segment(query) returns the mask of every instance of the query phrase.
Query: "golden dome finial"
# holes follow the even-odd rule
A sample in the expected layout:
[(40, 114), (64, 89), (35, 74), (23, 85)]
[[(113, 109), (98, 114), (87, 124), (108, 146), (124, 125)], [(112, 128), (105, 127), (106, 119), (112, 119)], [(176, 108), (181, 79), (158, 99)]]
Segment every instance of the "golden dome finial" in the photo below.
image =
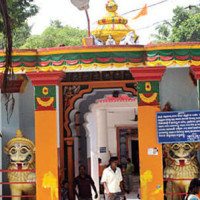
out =
[(106, 6), (107, 13), (102, 19), (98, 20), (98, 25), (99, 25), (96, 30), (92, 31), (92, 33), (95, 37), (101, 39), (99, 40), (103, 40), (104, 44), (108, 38), (108, 37), (110, 34), (118, 45), (120, 41), (124, 37), (130, 32), (132, 31), (134, 33), (136, 32), (127, 25), (128, 21), (128, 20), (124, 18), (117, 13), (118, 6), (115, 0), (108, 0)]
[(106, 5), (106, 10), (109, 12), (114, 12), (118, 9), (118, 5), (116, 4), (115, 0), (109, 0)]
[(24, 136), (21, 130), (17, 130), (16, 134), (16, 138), (24, 138)]

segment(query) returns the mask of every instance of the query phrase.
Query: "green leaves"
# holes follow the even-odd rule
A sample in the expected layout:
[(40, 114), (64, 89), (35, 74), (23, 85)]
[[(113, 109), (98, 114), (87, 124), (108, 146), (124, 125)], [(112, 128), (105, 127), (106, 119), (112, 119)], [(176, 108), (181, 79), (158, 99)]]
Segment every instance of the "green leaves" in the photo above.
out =
[(51, 25), (47, 28), (44, 31), (41, 35), (30, 36), (26, 41), (26, 43), (22, 46), (19, 48), (26, 48), (30, 49), (54, 47), (58, 47), (59, 45), (63, 44), (66, 46), (80, 46), (82, 43), (82, 38), (87, 36), (87, 31), (85, 30), (81, 30), (78, 28), (73, 28), (69, 26), (62, 26), (61, 22), (60, 22), (57, 20), (53, 21), (51, 21)]
[[(31, 27), (29, 27), (27, 23), (25, 23), (21, 26), (16, 28), (12, 31), (13, 44), (13, 48), (16, 49), (20, 48), (22, 46), (26, 43), (26, 39), (31, 36), (30, 35)], [(4, 39), (3, 33), (0, 32), (0, 49), (1, 49), (5, 48)]]
[[(33, 0), (7, 0), (8, 5), (8, 9), (11, 21), (11, 25), (12, 29), (18, 28), (22, 26), (26, 22), (27, 18), (28, 18), (35, 15), (38, 11), (38, 7), (34, 4), (33, 5)], [(0, 32), (2, 32), (2, 17), (0, 13)]]
[(158, 43), (177, 42), (198, 41), (200, 41), (200, 8), (196, 7), (189, 7), (189, 10), (182, 7), (178, 7), (173, 11), (174, 15), (170, 24), (165, 22), (161, 25), (157, 27), (157, 34), (150, 35), (155, 39), (152, 43)]

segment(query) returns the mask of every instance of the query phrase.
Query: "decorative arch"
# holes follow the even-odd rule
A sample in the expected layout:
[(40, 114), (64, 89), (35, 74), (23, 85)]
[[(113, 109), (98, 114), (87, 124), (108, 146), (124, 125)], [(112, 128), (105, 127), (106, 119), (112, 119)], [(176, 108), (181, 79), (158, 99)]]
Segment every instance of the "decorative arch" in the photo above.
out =
[[(69, 118), (70, 113), (74, 108), (75, 104), (78, 99), (82, 98), (84, 94), (86, 94), (90, 93), (95, 89), (117, 88), (122, 88), (122, 90), (126, 92), (131, 92), (135, 97), (137, 94), (137, 92), (135, 88), (134, 87), (135, 81), (99, 81), (101, 82), (97, 82), (87, 83), (89, 82), (82, 83), (78, 82), (72, 83), (68, 83), (66, 84), (62, 83), (62, 86), (65, 86), (70, 87), (75, 86), (80, 87), (79, 91), (72, 96), (69, 100), (70, 100), (69, 105), (65, 111), (64, 112), (64, 127), (67, 133), (67, 137), (71, 137), (72, 135), (69, 125), (70, 123), (70, 116)], [(82, 90), (81, 88), (82, 85)]]
[[(135, 88), (136, 81), (132, 80), (118, 80), (114, 81), (104, 81), (82, 82), (62, 82), (60, 86), (60, 128), (61, 126), (60, 133), (60, 154), (61, 160), (60, 158), (61, 168), (61, 178), (64, 179), (65, 175), (65, 169), (68, 175), (68, 179), (70, 184), (69, 190), (73, 193), (73, 186), (72, 188), (74, 175), (73, 154), (74, 138), (72, 137), (72, 133), (70, 127), (70, 113), (74, 110), (76, 101), (81, 98), (83, 98), (83, 95), (91, 93), (94, 89), (118, 88), (122, 88), (122, 90), (126, 92), (130, 92), (134, 95), (132, 96), (137, 96), (137, 92)], [(64, 142), (66, 143), (67, 157), (67, 161), (64, 160)], [(67, 162), (67, 166), (66, 170), (64, 167), (66, 161)], [(69, 88), (68, 92), (67, 90), (64, 91), (64, 87)], [(66, 136), (68, 137), (64, 137), (64, 131), (66, 131)], [(67, 96), (66, 100), (63, 98)], [(65, 109), (64, 107), (65, 104)]]

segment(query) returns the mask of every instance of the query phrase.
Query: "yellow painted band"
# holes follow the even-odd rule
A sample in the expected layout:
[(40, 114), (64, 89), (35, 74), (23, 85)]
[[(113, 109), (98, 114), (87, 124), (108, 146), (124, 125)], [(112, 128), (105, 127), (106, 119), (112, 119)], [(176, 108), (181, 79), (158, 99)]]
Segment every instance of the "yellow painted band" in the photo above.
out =
[(139, 96), (142, 101), (146, 103), (152, 103), (157, 99), (158, 95), (158, 93), (153, 93), (153, 95), (149, 97), (145, 97), (144, 94), (140, 93)]
[[(37, 52), (29, 51), (24, 51), (20, 52), (13, 52), (12, 55), (15, 56), (36, 56), (37, 54)], [(0, 53), (0, 57), (6, 56), (5, 55), (5, 53)]]
[[(17, 67), (13, 68), (13, 69), (15, 73), (18, 72), (22, 71), (26, 72), (30, 72), (37, 71), (37, 72), (42, 71), (58, 71), (67, 70), (74, 71), (79, 69), (80, 71), (83, 67), (83, 69), (91, 69), (93, 68), (94, 70), (98, 68), (98, 67), (102, 69), (111, 69), (115, 67), (116, 68), (129, 68), (138, 67), (143, 65), (143, 63), (112, 63), (104, 64), (95, 63), (91, 64), (82, 64), (71, 66), (54, 66), (42, 67), (38, 66), (34, 67), (23, 67), (25, 66)], [(5, 69), (6, 68), (0, 68), (0, 73), (2, 73)]]
[[(200, 49), (200, 46), (198, 45), (170, 45), (168, 46), (164, 46), (150, 47), (152, 46), (146, 47), (140, 47), (136, 48), (132, 46), (132, 47), (110, 47), (99, 48), (75, 49), (54, 50), (34, 52), (35, 51), (23, 51), (23, 50), (20, 52), (13, 52), (13, 56), (26, 56), (45, 55), (61, 54), (74, 53), (81, 53), (100, 52), (114, 52), (119, 51), (123, 52), (130, 51), (147, 51), (152, 50), (150, 51), (157, 50), (163, 50), (186, 49)], [(5, 56), (5, 53), (0, 53), (0, 56)]]
[[(173, 61), (162, 61), (146, 62), (145, 66), (142, 62), (140, 63), (101, 63), (85, 64), (81, 64), (70, 66), (53, 66), (43, 67), (39, 66), (31, 67), (24, 67), (26, 66), (17, 67), (13, 68), (14, 72), (25, 71), (25, 72), (42, 71), (57, 71), (68, 70), (72, 71), (84, 69), (91, 69), (93, 68), (94, 70), (98, 68), (104, 69), (121, 68), (132, 68), (141, 66), (145, 67), (148, 66), (152, 67), (161, 66), (166, 66), (166, 67), (174, 65), (178, 65), (182, 66), (187, 65), (193, 65), (197, 66), (200, 65), (200, 61), (195, 61), (191, 60), (185, 61), (177, 61), (171, 60)], [(0, 73), (4, 72), (5, 68), (0, 68)]]
[(107, 47), (107, 48), (91, 49), (76, 49), (60, 50), (51, 51), (45, 52), (47, 51), (43, 52), (38, 52), (39, 57), (41, 55), (48, 55), (59, 54), (76, 53), (87, 53), (104, 52), (115, 52), (119, 51), (123, 52), (130, 51), (144, 51), (144, 48), (136, 48), (132, 47), (131, 49), (131, 47), (127, 48), (125, 47), (121, 48), (117, 48)]

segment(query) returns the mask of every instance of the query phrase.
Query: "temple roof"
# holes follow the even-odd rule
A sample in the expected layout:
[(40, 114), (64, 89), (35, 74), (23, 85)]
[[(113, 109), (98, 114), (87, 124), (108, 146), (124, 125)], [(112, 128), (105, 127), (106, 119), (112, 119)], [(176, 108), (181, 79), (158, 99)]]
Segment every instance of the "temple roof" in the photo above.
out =
[(112, 36), (116, 42), (116, 44), (119, 44), (119, 41), (131, 31), (136, 32), (127, 25), (128, 21), (128, 20), (124, 18), (117, 13), (118, 6), (115, 1), (116, 0), (109, 0), (106, 5), (106, 8), (107, 12), (106, 16), (99, 20), (98, 21), (98, 25), (97, 29), (92, 32), (93, 36), (94, 35), (105, 42), (110, 34)]

